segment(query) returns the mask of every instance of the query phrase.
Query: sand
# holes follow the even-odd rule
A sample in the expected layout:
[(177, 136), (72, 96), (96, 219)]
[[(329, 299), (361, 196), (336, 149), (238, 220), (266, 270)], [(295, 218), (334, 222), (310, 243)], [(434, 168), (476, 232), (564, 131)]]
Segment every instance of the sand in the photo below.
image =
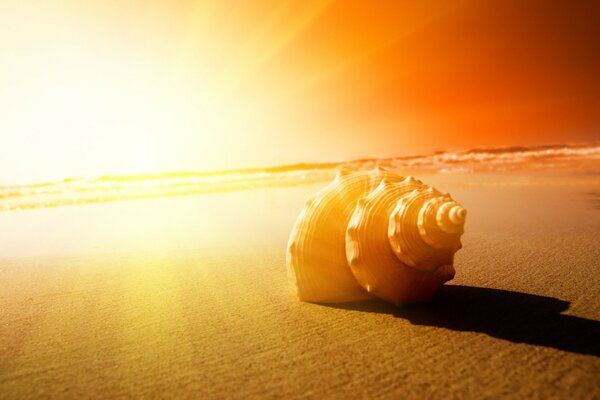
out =
[(437, 176), (426, 178), (451, 194), (470, 210), (462, 249), (456, 256), (457, 277), (431, 303), (399, 308), (379, 302), (344, 305), (323, 305), (297, 302), (288, 291), (285, 267), (285, 244), (289, 230), (305, 198), (316, 186), (261, 190), (213, 195), (67, 207), (0, 214), (0, 398), (116, 398), (121, 397), (202, 398), (600, 398), (600, 185), (558, 179), (522, 176), (469, 180)]

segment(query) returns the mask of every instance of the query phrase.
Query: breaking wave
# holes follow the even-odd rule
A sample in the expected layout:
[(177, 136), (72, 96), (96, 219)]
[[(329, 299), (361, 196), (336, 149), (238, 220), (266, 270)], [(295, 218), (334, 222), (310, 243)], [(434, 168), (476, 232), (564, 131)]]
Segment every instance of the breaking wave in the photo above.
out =
[(22, 185), (0, 186), (0, 211), (5, 211), (79, 204), (219, 192), (277, 186), (293, 186), (330, 180), (338, 168), (361, 170), (373, 168), (377, 166), (388, 168), (403, 174), (441, 173), (446, 174), (472, 174), (484, 172), (527, 171), (567, 171), (600, 175), (600, 144), (589, 145), (551, 145), (528, 147), (512, 147), (439, 152), (427, 155), (385, 158), (372, 158), (342, 162), (320, 163), (308, 163), (274, 167), (207, 172), (189, 172), (120, 176), (107, 176), (90, 179), (67, 179), (57, 182)]

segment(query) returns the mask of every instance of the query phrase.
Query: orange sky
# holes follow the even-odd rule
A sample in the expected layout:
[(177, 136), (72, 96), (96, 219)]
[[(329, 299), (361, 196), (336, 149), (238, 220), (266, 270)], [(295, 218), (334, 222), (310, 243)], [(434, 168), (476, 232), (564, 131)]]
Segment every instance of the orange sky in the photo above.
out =
[(0, 183), (135, 172), (211, 169), (421, 153), (450, 148), (590, 141), (600, 139), (600, 6), (598, 2), (502, 1), (230, 1), (22, 1), (0, 1)]
[[(346, 67), (322, 84), (310, 89), (316, 98), (321, 93), (334, 98), (332, 108), (344, 115), (363, 115), (366, 120), (381, 119), (393, 125), (402, 122), (399, 116), (405, 114), (432, 123), (423, 130), (419, 146), (434, 148), (589, 140), (600, 136), (600, 3), (566, 2), (531, 2), (502, 0), (494, 2), (471, 1), (463, 2), (347, 2), (337, 2), (282, 55), (290, 60), (297, 75), (316, 73), (329, 65), (364, 53), (363, 58)], [(395, 131), (391, 129), (381, 136), (387, 144), (395, 143)], [(396, 149), (402, 149), (402, 138), (398, 139)]]

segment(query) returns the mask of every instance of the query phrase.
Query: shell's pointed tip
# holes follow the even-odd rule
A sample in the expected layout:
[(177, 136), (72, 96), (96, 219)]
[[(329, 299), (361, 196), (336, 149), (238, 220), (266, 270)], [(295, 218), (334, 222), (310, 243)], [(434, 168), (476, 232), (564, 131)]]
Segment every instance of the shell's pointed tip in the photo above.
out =
[(467, 211), (462, 206), (458, 205), (457, 205), (453, 207), (452, 207), (449, 212), (449, 218), (452, 223), (456, 225), (464, 224), (466, 217)]

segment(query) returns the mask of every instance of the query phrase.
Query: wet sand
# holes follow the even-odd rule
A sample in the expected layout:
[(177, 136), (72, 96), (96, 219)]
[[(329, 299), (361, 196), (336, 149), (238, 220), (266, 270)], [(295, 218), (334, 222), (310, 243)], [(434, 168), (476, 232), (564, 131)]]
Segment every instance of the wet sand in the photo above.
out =
[(450, 193), (469, 210), (463, 249), (456, 255), (457, 276), (430, 303), (398, 308), (379, 302), (339, 305), (322, 305), (297, 302), (290, 293), (285, 273), (285, 245), (289, 231), (304, 200), (318, 185), (208, 195), (10, 212), (0, 216), (0, 398), (107, 398), (124, 397), (209, 398), (600, 398), (600, 185), (552, 178), (506, 176), (498, 180), (431, 176), (423, 179)]

